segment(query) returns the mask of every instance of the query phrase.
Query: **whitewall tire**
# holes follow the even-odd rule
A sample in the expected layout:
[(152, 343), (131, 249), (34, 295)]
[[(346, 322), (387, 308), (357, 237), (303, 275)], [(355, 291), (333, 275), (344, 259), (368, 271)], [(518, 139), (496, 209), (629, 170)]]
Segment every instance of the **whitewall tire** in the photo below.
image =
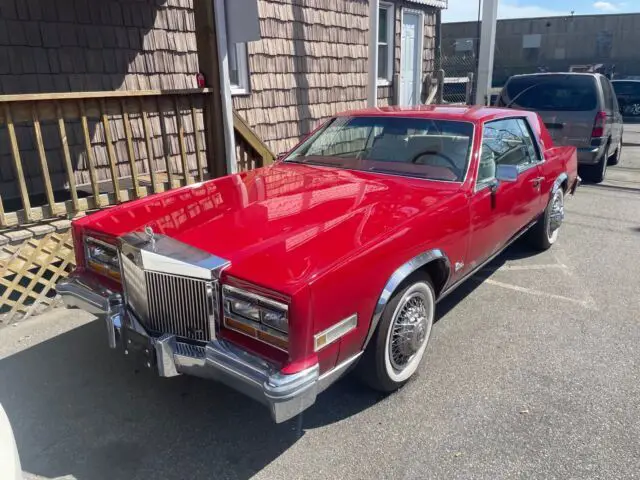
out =
[(372, 338), (358, 367), (361, 376), (369, 386), (379, 391), (388, 392), (396, 390), (405, 384), (416, 372), (420, 365), (429, 341), (435, 315), (435, 293), (431, 282), (426, 274), (416, 274), (409, 279), (404, 286), (392, 296), (383, 313), (375, 334)]

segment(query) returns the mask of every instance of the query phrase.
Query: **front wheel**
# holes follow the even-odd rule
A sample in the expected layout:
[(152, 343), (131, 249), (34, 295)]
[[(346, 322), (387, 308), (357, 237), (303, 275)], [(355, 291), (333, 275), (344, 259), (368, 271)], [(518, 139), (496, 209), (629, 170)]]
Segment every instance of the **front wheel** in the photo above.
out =
[(529, 239), (534, 247), (540, 250), (547, 250), (557, 241), (560, 228), (564, 219), (564, 193), (561, 187), (552, 196), (543, 214), (531, 230)]
[(430, 278), (425, 274), (419, 274), (411, 277), (406, 286), (392, 296), (383, 313), (377, 329), (368, 346), (358, 367), (359, 374), (363, 381), (375, 390), (386, 392), (392, 392), (403, 386), (417, 371), (426, 350), (433, 323), (435, 311), (435, 294)]

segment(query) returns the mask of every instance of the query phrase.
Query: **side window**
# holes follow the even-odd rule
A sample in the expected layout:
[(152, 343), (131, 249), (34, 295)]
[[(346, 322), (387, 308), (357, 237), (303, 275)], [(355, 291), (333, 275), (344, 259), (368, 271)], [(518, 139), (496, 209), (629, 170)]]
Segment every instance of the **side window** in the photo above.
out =
[(605, 110), (608, 112), (613, 112), (614, 108), (614, 100), (613, 93), (608, 80), (604, 77), (600, 76), (599, 79), (603, 93), (605, 106)]
[(524, 168), (537, 162), (536, 152), (531, 138), (526, 136), (521, 127), (523, 119), (507, 119), (486, 123), (483, 130), (483, 138), (477, 184), (483, 185), (488, 183), (495, 178), (495, 173), (498, 165), (515, 165)]
[(529, 152), (530, 159), (534, 162), (538, 162), (542, 161), (542, 157), (534, 140), (533, 134), (529, 124), (527, 120), (523, 119), (518, 119), (518, 122), (523, 135), (523, 138)]

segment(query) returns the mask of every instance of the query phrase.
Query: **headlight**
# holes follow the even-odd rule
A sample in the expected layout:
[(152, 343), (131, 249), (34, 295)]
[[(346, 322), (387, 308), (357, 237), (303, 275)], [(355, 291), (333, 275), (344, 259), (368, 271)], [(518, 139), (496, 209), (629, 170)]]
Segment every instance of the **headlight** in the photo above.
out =
[(224, 306), (224, 322), (226, 327), (253, 337), (284, 350), (288, 348), (288, 334), (289, 330), (288, 319), (288, 306), (280, 302), (233, 287), (225, 285), (222, 290)]
[(86, 266), (91, 269), (97, 272), (120, 281), (120, 270), (116, 247), (101, 240), (91, 237), (85, 237), (84, 243), (85, 247), (85, 252)]

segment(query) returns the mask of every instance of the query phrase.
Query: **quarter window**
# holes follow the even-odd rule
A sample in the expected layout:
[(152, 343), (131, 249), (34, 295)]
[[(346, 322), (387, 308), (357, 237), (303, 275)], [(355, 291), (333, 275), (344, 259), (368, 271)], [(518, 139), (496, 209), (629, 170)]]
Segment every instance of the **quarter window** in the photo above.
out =
[(523, 119), (513, 118), (486, 123), (483, 130), (483, 138), (477, 184), (482, 185), (490, 183), (495, 177), (497, 165), (517, 165), (521, 170), (538, 162), (538, 156), (526, 123)]
[(394, 24), (394, 11), (393, 4), (385, 3), (381, 3), (379, 8), (378, 31), (378, 77), (382, 84), (391, 82), (393, 73), (393, 46)]

